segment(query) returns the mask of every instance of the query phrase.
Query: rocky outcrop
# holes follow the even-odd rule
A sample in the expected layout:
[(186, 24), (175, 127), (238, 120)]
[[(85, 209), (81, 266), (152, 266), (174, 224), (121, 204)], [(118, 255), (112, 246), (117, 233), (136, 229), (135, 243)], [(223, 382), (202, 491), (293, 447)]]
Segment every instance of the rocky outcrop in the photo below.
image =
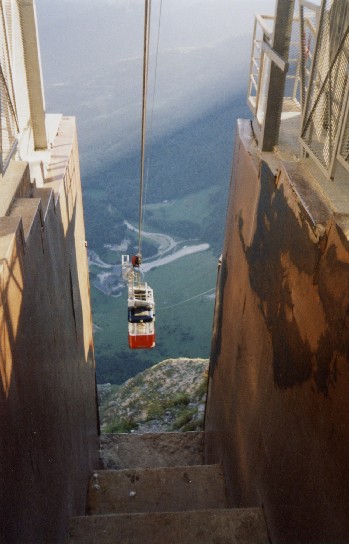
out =
[(190, 431), (201, 430), (203, 425), (207, 383), (208, 360), (179, 358), (165, 360), (137, 375), (120, 386), (106, 384), (98, 386), (100, 408), (101, 428), (102, 432), (137, 432)]

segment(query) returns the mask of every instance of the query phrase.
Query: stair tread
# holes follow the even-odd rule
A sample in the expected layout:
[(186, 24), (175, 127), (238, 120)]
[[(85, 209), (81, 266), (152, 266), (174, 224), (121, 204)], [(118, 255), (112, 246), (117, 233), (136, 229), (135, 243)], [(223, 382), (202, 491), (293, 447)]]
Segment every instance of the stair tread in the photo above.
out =
[(40, 188), (35, 188), (33, 192), (33, 196), (36, 198), (40, 198), (43, 212), (43, 215), (45, 218), (47, 210), (52, 199), (53, 199), (54, 193), (52, 188), (38, 187)]
[(262, 510), (257, 508), (249, 509), (214, 509), (197, 511), (152, 513), (122, 514), (78, 517), (71, 520), (69, 544), (109, 544), (117, 542), (124, 544), (162, 544), (166, 542), (177, 542), (184, 544), (269, 544), (269, 540)]
[(41, 198), (18, 198), (14, 200), (9, 213), (9, 216), (14, 217), (21, 217), (23, 226), (24, 236), (27, 240), (30, 231), (40, 208), (41, 204)]
[(99, 471), (90, 479), (88, 491), (88, 505), (87, 510), (89, 514), (127, 513), (144, 512), (167, 512), (219, 508), (224, 508), (228, 506), (223, 470), (221, 465), (199, 465), (193, 466), (135, 469), (116, 471), (105, 470)]

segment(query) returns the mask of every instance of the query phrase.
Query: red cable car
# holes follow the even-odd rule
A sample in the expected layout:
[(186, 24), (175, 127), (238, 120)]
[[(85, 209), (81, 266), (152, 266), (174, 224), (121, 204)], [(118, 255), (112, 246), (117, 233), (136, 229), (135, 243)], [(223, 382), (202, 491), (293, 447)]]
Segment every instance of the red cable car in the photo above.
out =
[[(153, 293), (153, 289), (150, 288), (147, 283), (141, 281), (141, 275), (139, 269), (135, 271), (135, 258), (130, 262), (128, 255), (122, 255), (122, 274), (124, 279), (128, 285), (128, 344), (131, 349), (149, 349), (155, 347), (155, 305)], [(140, 258), (137, 265), (139, 268)]]

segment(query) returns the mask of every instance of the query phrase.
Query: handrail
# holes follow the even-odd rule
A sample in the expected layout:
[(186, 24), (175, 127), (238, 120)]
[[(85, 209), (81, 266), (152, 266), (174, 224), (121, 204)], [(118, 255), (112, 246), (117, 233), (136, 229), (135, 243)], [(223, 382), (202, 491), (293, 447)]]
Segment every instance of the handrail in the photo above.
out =
[(261, 28), (266, 35), (267, 33), (267, 35), (270, 39), (273, 33), (267, 26), (265, 22), (265, 20), (267, 20), (274, 21), (274, 17), (269, 15), (265, 15), (257, 14), (255, 17)]

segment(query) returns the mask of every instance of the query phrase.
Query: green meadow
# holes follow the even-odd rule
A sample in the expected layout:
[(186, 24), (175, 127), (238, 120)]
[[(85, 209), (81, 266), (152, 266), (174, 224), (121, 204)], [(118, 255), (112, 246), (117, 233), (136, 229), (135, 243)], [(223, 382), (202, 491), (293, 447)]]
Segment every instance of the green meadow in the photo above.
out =
[(179, 224), (178, 222), (188, 221), (194, 225), (203, 228), (207, 220), (207, 213), (205, 213), (209, 208), (210, 202), (212, 198), (217, 192), (217, 186), (213, 186), (203, 189), (193, 194), (190, 194), (180, 199), (170, 200), (164, 202), (146, 205), (144, 215), (145, 219), (157, 224), (166, 226), (167, 231), (171, 225)]

